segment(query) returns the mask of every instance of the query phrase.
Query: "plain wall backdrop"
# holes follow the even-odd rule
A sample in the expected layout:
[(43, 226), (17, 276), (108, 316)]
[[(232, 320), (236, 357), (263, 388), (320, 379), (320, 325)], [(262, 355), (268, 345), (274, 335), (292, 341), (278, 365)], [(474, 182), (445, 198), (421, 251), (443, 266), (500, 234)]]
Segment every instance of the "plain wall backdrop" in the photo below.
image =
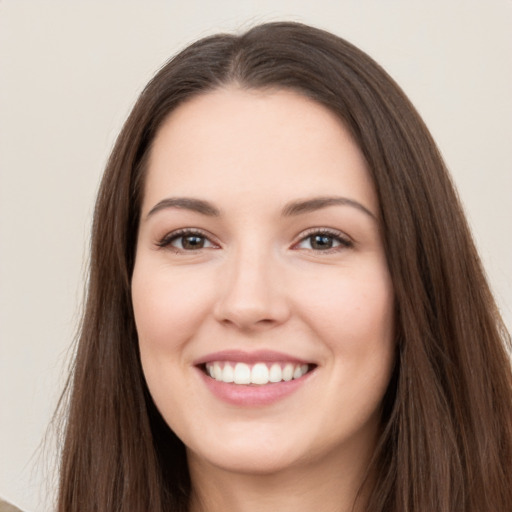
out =
[(456, 182), (494, 291), (509, 329), (512, 319), (512, 0), (464, 1), (294, 0), (74, 1), (0, 0), (0, 495), (30, 511), (49, 510), (56, 485), (46, 467), (52, 465), (53, 443), (48, 441), (46, 453), (40, 448), (65, 380), (70, 350), (80, 313), (87, 264), (88, 236), (95, 194), (106, 159), (121, 126), (138, 94), (155, 71), (174, 53), (196, 39), (214, 32), (240, 30), (264, 21), (284, 19), (299, 21), (325, 28), (355, 43), (382, 64), (404, 89), (423, 116), (441, 150)]

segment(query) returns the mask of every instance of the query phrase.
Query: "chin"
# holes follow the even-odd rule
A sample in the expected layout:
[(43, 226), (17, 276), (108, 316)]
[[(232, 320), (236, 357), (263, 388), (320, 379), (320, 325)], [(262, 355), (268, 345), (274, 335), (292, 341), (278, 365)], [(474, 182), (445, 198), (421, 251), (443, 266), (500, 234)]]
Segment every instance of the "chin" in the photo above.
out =
[(290, 438), (283, 440), (281, 435), (279, 439), (272, 439), (257, 432), (253, 432), (246, 437), (230, 437), (229, 442), (225, 442), (219, 437), (206, 446), (200, 446), (193, 449), (187, 448), (189, 463), (205, 463), (223, 470), (240, 474), (269, 475), (280, 472), (300, 464), (301, 454), (297, 453), (297, 447), (302, 445), (297, 442), (291, 442)]
[(205, 462), (224, 471), (239, 474), (269, 476), (278, 473), (280, 473), (297, 465), (299, 461), (294, 457), (288, 454), (278, 453), (272, 450), (253, 449), (249, 449), (241, 452), (222, 451), (222, 453), (206, 454), (202, 456), (194, 454), (187, 450), (189, 464), (193, 464), (197, 460), (201, 459)]

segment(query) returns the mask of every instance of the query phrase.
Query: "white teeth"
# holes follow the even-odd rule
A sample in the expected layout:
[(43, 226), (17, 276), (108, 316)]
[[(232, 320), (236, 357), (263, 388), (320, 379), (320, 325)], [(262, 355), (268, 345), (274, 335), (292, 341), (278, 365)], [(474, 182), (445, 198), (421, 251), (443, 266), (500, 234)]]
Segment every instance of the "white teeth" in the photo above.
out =
[(255, 384), (259, 384), (261, 385), (269, 383), (269, 370), (266, 365), (267, 364), (262, 363), (258, 363), (253, 366), (251, 373), (251, 383)]
[(284, 379), (282, 379), (282, 370), (280, 364), (276, 363), (275, 363), (271, 366), (269, 374), (269, 381), (273, 383), (279, 382)]
[(234, 370), (232, 366), (228, 364), (225, 364), (223, 370), (222, 375), (222, 379), (221, 379), (223, 382), (230, 383), (234, 382)]
[(216, 362), (213, 366), (213, 375), (216, 380), (222, 380), (222, 369), (220, 365), (220, 363)]
[(251, 370), (248, 364), (242, 363), (237, 363), (234, 370), (234, 384), (251, 384)]
[(251, 384), (258, 385), (264, 385), (269, 383), (276, 383), (300, 378), (308, 372), (309, 367), (306, 363), (302, 365), (290, 363), (283, 364), (279, 363), (268, 364), (263, 362), (257, 363), (251, 366), (245, 363), (236, 363), (218, 361), (206, 364), (206, 373), (216, 380), (221, 382), (245, 385)]
[(294, 372), (294, 366), (291, 364), (286, 364), (283, 369), (282, 372), (282, 377), (284, 381), (288, 381), (292, 380)]

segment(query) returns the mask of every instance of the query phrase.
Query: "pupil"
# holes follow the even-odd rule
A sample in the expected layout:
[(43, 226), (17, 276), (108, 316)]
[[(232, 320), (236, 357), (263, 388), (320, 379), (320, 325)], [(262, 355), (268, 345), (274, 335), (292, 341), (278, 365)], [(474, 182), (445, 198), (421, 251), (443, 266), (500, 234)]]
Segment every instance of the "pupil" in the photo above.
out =
[(315, 235), (312, 240), (312, 247), (315, 249), (319, 249), (323, 250), (331, 248), (333, 244), (332, 237), (324, 235)]
[(183, 238), (182, 244), (184, 249), (195, 249), (202, 248), (204, 245), (204, 238), (199, 236), (188, 236)]

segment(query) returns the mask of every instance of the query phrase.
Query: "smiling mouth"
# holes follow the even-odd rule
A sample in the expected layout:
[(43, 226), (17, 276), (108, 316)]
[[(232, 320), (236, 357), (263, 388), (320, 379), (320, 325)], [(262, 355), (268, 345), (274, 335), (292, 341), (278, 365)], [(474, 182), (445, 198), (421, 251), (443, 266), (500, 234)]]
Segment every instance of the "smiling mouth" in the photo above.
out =
[(316, 365), (309, 364), (285, 363), (276, 362), (272, 363), (258, 362), (254, 364), (249, 364), (241, 362), (221, 361), (212, 361), (204, 364), (202, 369), (209, 376), (219, 382), (241, 385), (255, 385), (259, 386), (289, 381), (299, 379), (314, 369)]

